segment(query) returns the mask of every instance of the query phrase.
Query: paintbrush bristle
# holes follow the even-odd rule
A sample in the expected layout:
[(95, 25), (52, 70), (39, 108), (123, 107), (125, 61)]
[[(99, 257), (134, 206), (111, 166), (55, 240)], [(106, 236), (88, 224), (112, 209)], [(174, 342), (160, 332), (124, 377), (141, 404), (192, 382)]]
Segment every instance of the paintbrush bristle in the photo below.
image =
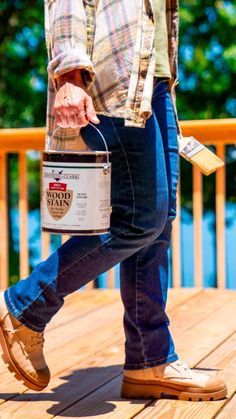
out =
[(216, 170), (224, 165), (224, 162), (214, 153), (197, 140), (192, 136), (190, 137), (178, 137), (179, 149), (179, 154), (194, 165), (198, 167), (206, 176), (212, 173)]
[(224, 162), (216, 155), (207, 148), (205, 146), (205, 148), (194, 155), (190, 158), (190, 161), (195, 165), (206, 175), (208, 175), (212, 173), (217, 169), (223, 166)]

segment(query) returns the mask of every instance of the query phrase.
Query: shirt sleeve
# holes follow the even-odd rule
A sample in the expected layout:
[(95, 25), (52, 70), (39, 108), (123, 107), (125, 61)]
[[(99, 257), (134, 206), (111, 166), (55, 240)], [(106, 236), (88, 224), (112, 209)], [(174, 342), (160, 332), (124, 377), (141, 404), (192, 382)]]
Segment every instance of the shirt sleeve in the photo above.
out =
[(92, 84), (95, 76), (95, 72), (93, 64), (87, 52), (87, 35), (86, 12), (83, 5), (82, 0), (44, 0), (45, 12), (45, 30), (46, 44), (48, 56), (48, 74), (56, 87), (55, 79), (59, 76), (67, 72), (77, 69), (83, 70), (83, 77), (88, 87)]

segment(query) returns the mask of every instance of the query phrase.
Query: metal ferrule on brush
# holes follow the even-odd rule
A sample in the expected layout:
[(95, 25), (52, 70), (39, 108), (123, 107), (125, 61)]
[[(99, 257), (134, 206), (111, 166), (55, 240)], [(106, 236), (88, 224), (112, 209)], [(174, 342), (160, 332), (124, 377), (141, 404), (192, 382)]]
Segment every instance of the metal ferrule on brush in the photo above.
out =
[(192, 136), (193, 137), (189, 137), (189, 140), (185, 146), (180, 150), (180, 154), (187, 159), (189, 159), (194, 155), (198, 153), (206, 147), (198, 141)]

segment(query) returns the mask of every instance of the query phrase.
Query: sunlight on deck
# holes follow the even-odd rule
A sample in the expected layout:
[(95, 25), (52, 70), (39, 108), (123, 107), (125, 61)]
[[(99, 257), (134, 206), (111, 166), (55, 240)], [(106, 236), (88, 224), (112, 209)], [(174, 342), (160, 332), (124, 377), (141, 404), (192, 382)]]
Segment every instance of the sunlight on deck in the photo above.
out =
[(66, 299), (65, 305), (51, 322), (46, 332), (46, 358), (51, 370), (52, 378), (49, 387), (40, 393), (28, 390), (10, 374), (1, 360), (1, 393), (0, 418), (8, 419), (17, 418), (27, 419), (48, 418), (115, 418), (126, 419), (131, 418), (146, 419), (150, 418), (180, 419), (185, 418), (208, 419), (217, 417), (217, 419), (234, 418), (236, 406), (236, 372), (236, 291), (209, 289), (205, 290), (195, 289), (171, 289), (169, 293), (168, 311), (171, 322), (171, 327), (178, 353), (190, 366), (209, 371), (210, 374), (221, 374), (228, 384), (228, 399), (215, 402), (187, 402), (163, 399), (155, 401), (149, 400), (139, 400), (131, 401), (121, 399), (119, 395), (122, 370), (124, 359), (124, 339), (122, 323), (123, 309), (118, 290), (89, 290), (75, 293)]

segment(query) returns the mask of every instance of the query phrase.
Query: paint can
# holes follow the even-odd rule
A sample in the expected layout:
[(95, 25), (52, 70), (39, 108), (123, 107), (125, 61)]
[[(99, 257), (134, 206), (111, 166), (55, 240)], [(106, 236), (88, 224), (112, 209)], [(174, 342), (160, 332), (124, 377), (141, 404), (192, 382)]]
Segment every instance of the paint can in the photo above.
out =
[(111, 199), (111, 164), (110, 160), (111, 156), (104, 137), (98, 128), (90, 123), (99, 133), (105, 145), (106, 151), (77, 151), (51, 150), (43, 152), (42, 167), (41, 217), (42, 231), (58, 234), (81, 235), (95, 235), (108, 233), (110, 225)]

